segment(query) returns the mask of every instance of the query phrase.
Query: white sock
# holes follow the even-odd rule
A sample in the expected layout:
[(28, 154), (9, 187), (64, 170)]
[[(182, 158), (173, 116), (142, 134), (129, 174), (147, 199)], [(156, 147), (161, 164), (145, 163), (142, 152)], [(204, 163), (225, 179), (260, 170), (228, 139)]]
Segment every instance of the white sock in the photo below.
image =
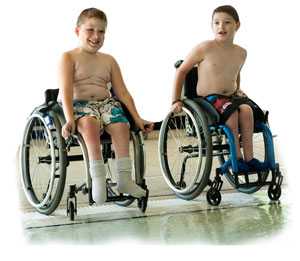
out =
[(97, 205), (100, 205), (107, 201), (106, 179), (106, 172), (103, 160), (91, 160), (90, 163), (90, 173), (92, 181), (92, 196)]
[(146, 195), (146, 191), (140, 187), (133, 181), (131, 176), (132, 170), (132, 166), (130, 158), (127, 157), (123, 158), (117, 159), (116, 165), (117, 169), (117, 177), (118, 189), (119, 193), (125, 193), (133, 196), (134, 197), (138, 198), (142, 197)]

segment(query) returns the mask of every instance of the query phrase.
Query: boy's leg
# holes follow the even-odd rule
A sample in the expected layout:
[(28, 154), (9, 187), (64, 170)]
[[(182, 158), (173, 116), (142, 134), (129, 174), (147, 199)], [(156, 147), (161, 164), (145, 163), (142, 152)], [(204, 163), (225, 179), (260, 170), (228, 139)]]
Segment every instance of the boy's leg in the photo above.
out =
[(227, 119), (226, 124), (231, 130), (234, 136), (234, 138), (236, 150), (238, 170), (240, 172), (244, 172), (244, 173), (249, 171), (249, 169), (246, 163), (244, 162), (242, 153), (241, 152), (239, 138), (239, 121), (238, 123), (239, 117), (239, 113), (240, 112), (236, 111)]
[(117, 168), (117, 173), (118, 189), (120, 193), (127, 193), (135, 197), (139, 198), (146, 195), (146, 191), (137, 185), (132, 179), (132, 162), (129, 156), (129, 127), (127, 123), (121, 122), (116, 123), (112, 123), (106, 126), (105, 130), (111, 135), (112, 140), (115, 150), (117, 158), (116, 166)]
[(86, 116), (79, 118), (77, 122), (77, 126), (78, 132), (82, 135), (84, 140), (87, 147), (89, 158), (91, 160), (98, 160), (102, 159), (100, 141), (100, 122), (94, 117), (89, 116)]
[(248, 105), (244, 104), (239, 106), (240, 111), (239, 116), (239, 120), (242, 137), (243, 144), (243, 148), (245, 160), (248, 166), (250, 171), (263, 171), (267, 169), (268, 169), (268, 164), (264, 162), (260, 162), (260, 161), (253, 157), (253, 142), (254, 122), (253, 109)]
[(234, 138), (236, 149), (237, 158), (240, 159), (244, 158), (243, 157), (241, 153), (239, 139), (239, 115), (238, 111), (234, 111), (236, 112), (232, 113), (228, 119), (225, 124), (230, 128), (234, 136)]
[(239, 118), (240, 130), (242, 137), (243, 146), (244, 158), (246, 162), (250, 161), (253, 157), (253, 137), (254, 125), (253, 112), (250, 106), (246, 104), (243, 104), (239, 106)]
[(103, 204), (107, 200), (106, 183), (106, 172), (104, 164), (102, 157), (100, 143), (100, 121), (93, 117), (87, 116), (78, 119), (77, 128), (83, 137), (84, 140), (87, 147), (89, 157), (90, 169), (90, 173), (92, 181), (92, 194), (93, 198), (97, 205)]

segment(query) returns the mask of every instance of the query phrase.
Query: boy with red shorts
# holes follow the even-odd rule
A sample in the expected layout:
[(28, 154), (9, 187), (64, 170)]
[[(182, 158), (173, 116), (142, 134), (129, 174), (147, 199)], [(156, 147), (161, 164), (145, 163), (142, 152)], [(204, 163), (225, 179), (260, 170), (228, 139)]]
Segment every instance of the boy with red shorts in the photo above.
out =
[[(238, 161), (238, 170), (241, 172), (258, 171), (262, 171), (268, 168), (265, 163), (259, 161), (253, 157), (253, 143), (254, 119), (253, 107), (256, 111), (255, 105), (240, 88), (240, 71), (246, 59), (247, 53), (245, 49), (233, 43), (234, 37), (240, 26), (239, 16), (236, 10), (232, 6), (226, 5), (215, 9), (212, 16), (212, 29), (215, 35), (215, 39), (203, 42), (194, 47), (177, 70), (174, 83), (172, 110), (178, 113), (181, 109), (182, 105), (180, 98), (183, 83), (187, 73), (195, 66), (197, 66), (198, 73), (197, 94), (206, 98), (216, 109), (220, 113), (221, 122), (226, 124), (231, 130), (234, 136)], [(241, 151), (239, 140), (239, 133), (241, 133), (243, 141), (243, 155)]]

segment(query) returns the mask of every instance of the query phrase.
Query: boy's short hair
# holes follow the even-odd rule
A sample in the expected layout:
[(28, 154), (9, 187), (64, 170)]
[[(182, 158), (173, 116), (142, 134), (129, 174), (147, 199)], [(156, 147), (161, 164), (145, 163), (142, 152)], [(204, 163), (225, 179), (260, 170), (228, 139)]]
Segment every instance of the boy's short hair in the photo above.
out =
[(107, 25), (107, 19), (106, 14), (102, 11), (96, 8), (86, 8), (88, 9), (84, 9), (80, 14), (77, 20), (77, 21), (76, 25), (79, 26), (83, 23), (84, 23), (85, 19), (90, 18), (97, 18), (101, 20)]
[(215, 13), (219, 13), (221, 12), (225, 13), (229, 15), (234, 19), (236, 23), (239, 23), (240, 22), (238, 13), (237, 12), (235, 8), (230, 5), (222, 5), (224, 6), (220, 6), (216, 8), (213, 12), (212, 17), (212, 19)]

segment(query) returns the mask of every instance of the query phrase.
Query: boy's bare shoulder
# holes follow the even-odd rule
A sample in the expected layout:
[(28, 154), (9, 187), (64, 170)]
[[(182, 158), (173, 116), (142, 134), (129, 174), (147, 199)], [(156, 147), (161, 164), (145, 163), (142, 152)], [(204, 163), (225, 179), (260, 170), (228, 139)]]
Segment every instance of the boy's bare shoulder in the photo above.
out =
[(97, 56), (101, 58), (109, 60), (113, 59), (113, 56), (107, 53), (101, 52), (97, 52)]
[(247, 54), (247, 50), (244, 48), (240, 46), (235, 44), (234, 47), (236, 48), (237, 52), (238, 52), (243, 56), (246, 58)]
[(63, 64), (73, 64), (75, 60), (74, 54), (74, 50), (69, 50), (71, 51), (67, 51), (63, 52), (60, 58), (60, 62)]
[(74, 62), (79, 54), (79, 50), (80, 49), (76, 48), (68, 51), (63, 52), (61, 56), (62, 61), (63, 60), (66, 60), (72, 62)]
[(186, 58), (187, 62), (188, 60), (190, 64), (194, 65), (203, 61), (203, 60), (207, 54), (208, 53), (209, 53), (213, 46), (213, 41), (208, 40), (200, 43), (195, 46), (194, 47)]
[(204, 41), (195, 46), (194, 50), (195, 49), (201, 51), (207, 51), (214, 47), (215, 45), (214, 41), (212, 40), (207, 40), (205, 41)]
[(110, 54), (105, 53), (101, 52), (98, 52), (97, 55), (101, 60), (106, 62), (107, 63), (112, 64), (116, 63), (116, 59)]

